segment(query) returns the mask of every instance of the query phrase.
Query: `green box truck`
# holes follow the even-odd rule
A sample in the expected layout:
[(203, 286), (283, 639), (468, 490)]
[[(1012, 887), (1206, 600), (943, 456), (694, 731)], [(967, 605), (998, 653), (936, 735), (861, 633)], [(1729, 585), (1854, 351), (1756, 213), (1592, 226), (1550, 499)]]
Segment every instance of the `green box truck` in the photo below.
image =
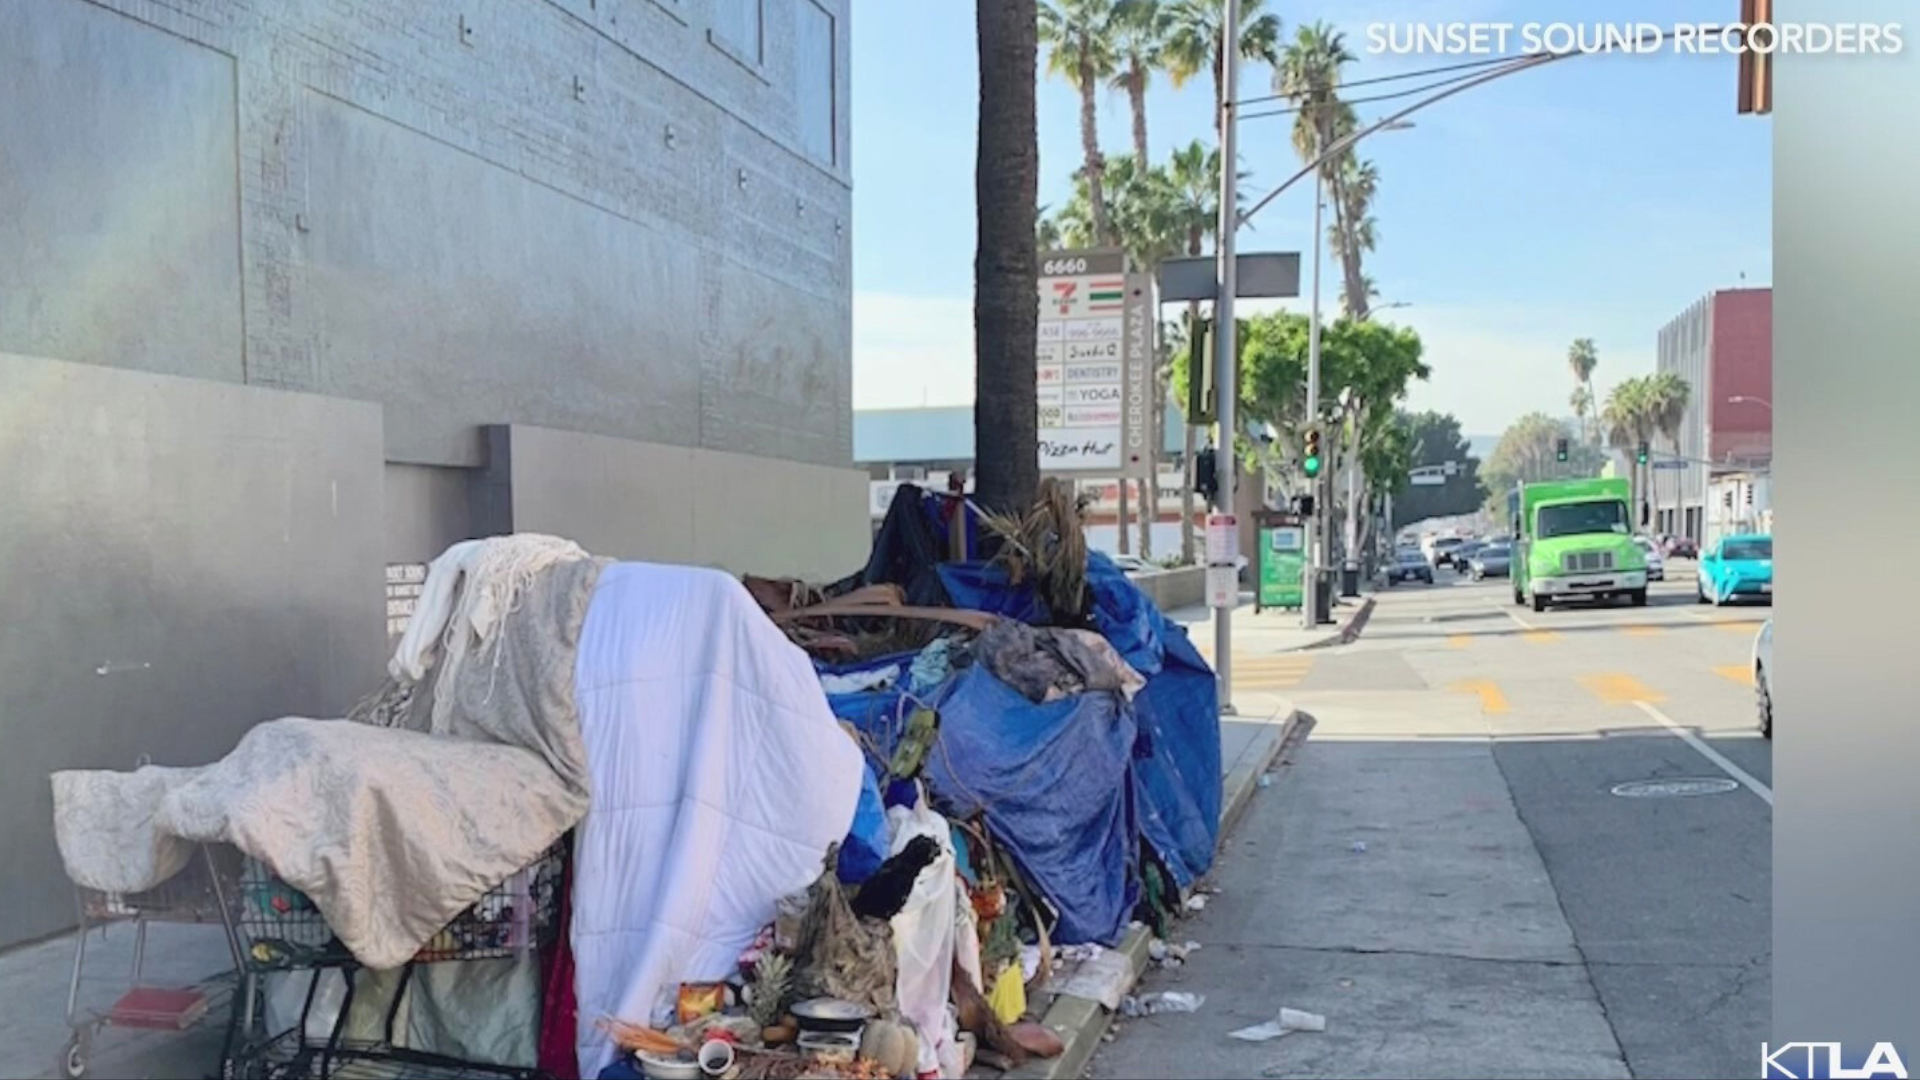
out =
[(1580, 597), (1600, 599), (1628, 597), (1635, 607), (1647, 604), (1648, 580), (1644, 554), (1633, 541), (1629, 481), (1623, 478), (1599, 478), (1569, 481), (1523, 483), (1508, 497), (1514, 537), (1511, 577), (1514, 602), (1542, 611), (1555, 602)]

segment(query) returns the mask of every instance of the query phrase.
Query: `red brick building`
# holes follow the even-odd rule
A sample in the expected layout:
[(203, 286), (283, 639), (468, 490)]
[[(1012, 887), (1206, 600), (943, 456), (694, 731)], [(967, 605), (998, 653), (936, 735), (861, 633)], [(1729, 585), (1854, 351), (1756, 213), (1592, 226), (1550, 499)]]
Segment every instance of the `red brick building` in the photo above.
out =
[(1766, 470), (1770, 467), (1772, 426), (1772, 295), (1769, 287), (1716, 290), (1689, 307), (1659, 331), (1657, 370), (1677, 372), (1692, 388), (1676, 454), (1662, 439), (1656, 447), (1655, 460), (1678, 457), (1684, 466), (1656, 469), (1652, 487), (1653, 531), (1703, 538), (1709, 482), (1713, 473), (1734, 470)]

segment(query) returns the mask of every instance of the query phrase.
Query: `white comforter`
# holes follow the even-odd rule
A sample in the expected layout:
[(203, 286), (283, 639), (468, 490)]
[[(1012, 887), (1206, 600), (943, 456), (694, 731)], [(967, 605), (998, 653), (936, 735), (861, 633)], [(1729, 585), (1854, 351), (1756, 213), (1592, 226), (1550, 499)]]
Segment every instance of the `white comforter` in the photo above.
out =
[(739, 582), (714, 570), (620, 562), (603, 570), (582, 630), (574, 687), (591, 777), (592, 804), (577, 833), (572, 940), (576, 969), (579, 1064), (585, 1076), (597, 1075), (615, 1053), (595, 1022), (606, 1016), (647, 1023), (681, 982), (724, 978), (782, 897), (806, 888), (822, 871), (825, 852), (850, 826), (861, 783), (861, 754), (831, 713), (809, 659), (768, 620)]

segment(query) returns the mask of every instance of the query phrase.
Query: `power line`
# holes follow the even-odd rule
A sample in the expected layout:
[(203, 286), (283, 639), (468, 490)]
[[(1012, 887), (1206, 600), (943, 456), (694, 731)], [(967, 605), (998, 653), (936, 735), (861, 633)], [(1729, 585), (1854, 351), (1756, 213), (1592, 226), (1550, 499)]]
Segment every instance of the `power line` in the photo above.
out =
[[(1476, 70), (1449, 78), (1438, 80), (1405, 90), (1341, 100), (1337, 103), (1351, 106), (1414, 96), (1461, 83), (1479, 77), (1480, 72)], [(1308, 109), (1304, 107), (1286, 107), (1243, 114), (1238, 118), (1243, 121), (1297, 114)]]
[(1233, 103), (1237, 107), (1269, 101), (1290, 99), (1306, 94), (1374, 84), (1492, 66), (1522, 58), (1511, 56), (1498, 56), (1485, 59), (1416, 70), (1390, 75), (1306, 87), (1292, 93), (1278, 93), (1238, 99)]

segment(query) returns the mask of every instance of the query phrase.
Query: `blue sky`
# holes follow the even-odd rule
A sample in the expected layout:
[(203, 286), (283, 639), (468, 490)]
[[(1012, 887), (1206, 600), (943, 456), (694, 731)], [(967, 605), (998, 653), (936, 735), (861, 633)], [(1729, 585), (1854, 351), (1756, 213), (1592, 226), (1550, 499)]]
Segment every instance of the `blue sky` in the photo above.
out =
[[(1469, 433), (1495, 434), (1524, 411), (1566, 412), (1571, 383), (1563, 357), (1571, 338), (1592, 336), (1600, 349), (1597, 389), (1652, 369), (1655, 334), (1662, 323), (1711, 289), (1771, 282), (1771, 123), (1735, 114), (1733, 57), (1662, 54), (1582, 56), (1469, 90), (1419, 114), (1414, 129), (1380, 134), (1362, 145), (1383, 176), (1375, 208), (1380, 244), (1367, 263), (1383, 301), (1411, 305), (1382, 315), (1421, 332), (1434, 377), (1411, 393), (1411, 405), (1456, 413)], [(973, 156), (977, 84), (972, 5), (964, 0), (861, 0), (852, 12), (855, 408), (967, 403), (972, 399)], [(1346, 77), (1356, 80), (1474, 58), (1366, 56), (1366, 26), (1378, 22), (1587, 22), (1598, 5), (1564, 0), (1325, 0), (1310, 4), (1269, 1), (1289, 37), (1298, 24), (1323, 19), (1345, 30), (1359, 59)], [(1076, 93), (1064, 81), (1047, 77), (1040, 85), (1041, 204), (1059, 205), (1079, 160)], [(1200, 78), (1177, 90), (1161, 78), (1149, 94), (1149, 136), (1156, 158), (1175, 145), (1212, 136), (1210, 84)], [(1262, 193), (1297, 169), (1287, 117), (1244, 122), (1241, 151), (1250, 193)], [(1241, 250), (1309, 250), (1312, 186), (1303, 183), (1278, 198), (1241, 235)], [(1611, 0), (1603, 7), (1608, 22), (1712, 22), (1737, 16), (1733, 0)], [(1125, 152), (1131, 136), (1124, 94), (1102, 92), (1099, 133), (1108, 152)], [(1241, 97), (1269, 93), (1270, 71), (1243, 70)], [(1425, 79), (1351, 90), (1352, 96), (1411, 88)], [(1358, 106), (1364, 119), (1403, 106), (1407, 100)], [(1327, 274), (1322, 303), (1336, 306), (1336, 275)]]

